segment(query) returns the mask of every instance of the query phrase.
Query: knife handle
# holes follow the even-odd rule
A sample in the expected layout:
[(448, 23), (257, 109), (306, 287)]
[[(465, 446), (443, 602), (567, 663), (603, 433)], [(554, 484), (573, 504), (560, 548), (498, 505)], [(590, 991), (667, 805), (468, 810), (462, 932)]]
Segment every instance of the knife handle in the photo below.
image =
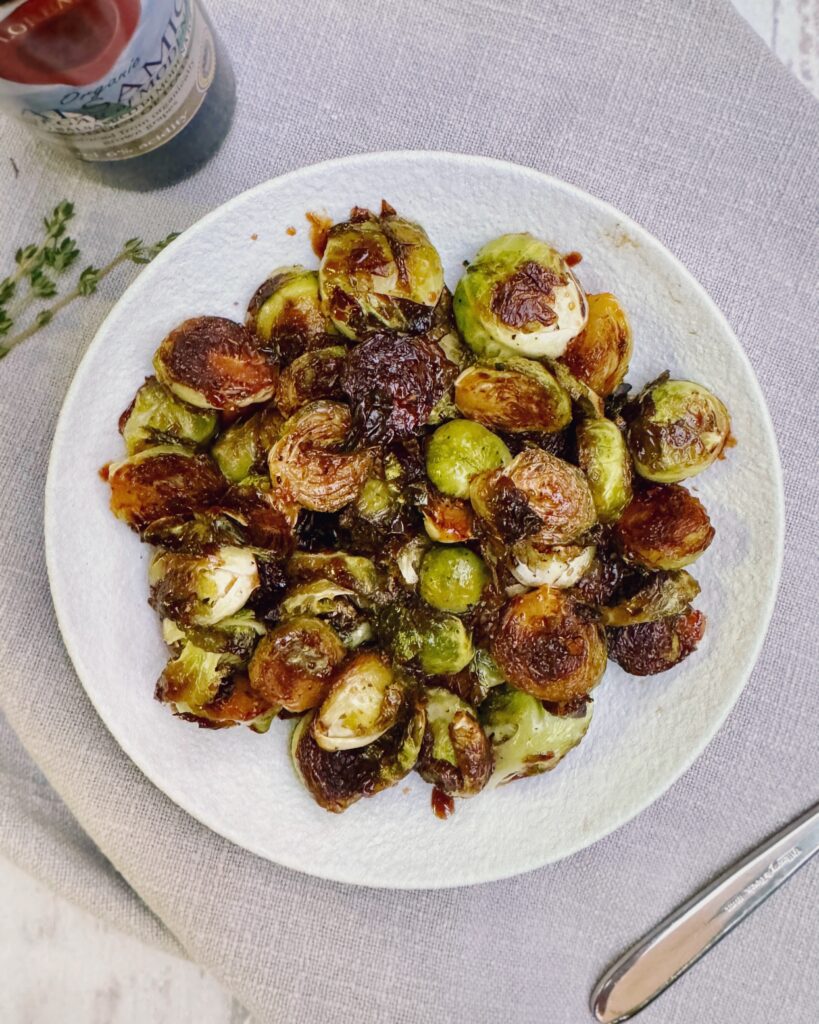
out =
[(819, 849), (819, 803), (730, 868), (671, 914), (618, 960), (599, 981), (592, 994), (590, 1006), (596, 1019), (604, 1024), (612, 1024), (629, 1019), (662, 992), (811, 858)]

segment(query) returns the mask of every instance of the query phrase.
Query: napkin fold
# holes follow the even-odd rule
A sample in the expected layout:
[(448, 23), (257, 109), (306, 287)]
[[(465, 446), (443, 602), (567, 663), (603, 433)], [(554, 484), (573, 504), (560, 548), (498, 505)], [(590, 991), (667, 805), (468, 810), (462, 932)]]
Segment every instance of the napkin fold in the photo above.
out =
[[(3, 260), (31, 238), (44, 208), (64, 194), (78, 205), (77, 233), (95, 259), (132, 234), (158, 238), (260, 180), (334, 155), (379, 149), (449, 149), (506, 158), (550, 172), (615, 204), (658, 236), (695, 274), (726, 313), (755, 368), (773, 414), (786, 474), (787, 546), (781, 592), (762, 657), (733, 714), (700, 759), (666, 795), (631, 823), (569, 860), (512, 880), (466, 889), (430, 892), (375, 891), (316, 880), (262, 861), (206, 830), (155, 789), (123, 754), (93, 711), (65, 653), (52, 611), (43, 555), (43, 490), (49, 449), (60, 404), (78, 361), (126, 278), (112, 279), (0, 363), (0, 704), (8, 722), (0, 728), (0, 850), (69, 896), (149, 941), (184, 952), (213, 971), (260, 1020), (288, 1024), (464, 1022), (576, 1024), (586, 1019), (588, 992), (608, 962), (712, 874), (817, 798), (819, 494), (819, 339), (819, 113), (816, 105), (723, 0), (409, 0), (317, 0), (310, 4), (215, 0), (209, 5), (238, 73), (239, 105), (230, 137), (216, 158), (197, 176), (170, 190), (141, 196), (91, 184), (77, 167), (33, 142), (17, 125), (1, 122), (4, 160), (0, 161)], [(814, 910), (819, 864), (806, 870), (642, 1016), (646, 1023), (812, 1020), (819, 997), (819, 920)]]

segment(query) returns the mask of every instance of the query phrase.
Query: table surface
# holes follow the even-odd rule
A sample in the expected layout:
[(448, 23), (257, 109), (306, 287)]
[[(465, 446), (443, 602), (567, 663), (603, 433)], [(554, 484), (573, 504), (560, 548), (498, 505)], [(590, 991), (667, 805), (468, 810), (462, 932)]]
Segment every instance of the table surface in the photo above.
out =
[[(12, 865), (0, 859), (0, 962), (0, 1020), (21, 1024), (246, 1024), (249, 1015), (208, 973), (190, 963), (152, 949), (100, 921), (56, 895)], [(733, 0), (736, 7), (788, 68), (819, 98), (819, 0)]]

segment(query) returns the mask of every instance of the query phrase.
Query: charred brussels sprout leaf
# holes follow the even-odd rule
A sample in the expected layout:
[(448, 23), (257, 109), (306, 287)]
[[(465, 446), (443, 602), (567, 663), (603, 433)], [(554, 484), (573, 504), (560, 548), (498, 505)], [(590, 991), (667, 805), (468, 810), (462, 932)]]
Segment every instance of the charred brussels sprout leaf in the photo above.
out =
[(527, 233), (503, 235), (484, 246), (459, 282), (453, 298), (455, 316), (460, 332), (476, 354), (489, 358), (519, 354), (535, 358), (561, 356), (572, 338), (579, 334), (586, 324), (587, 310), (585, 295), (570, 268), (552, 247)]
[(435, 488), (428, 486), (425, 504), (421, 507), (425, 530), (430, 539), (436, 542), (446, 544), (461, 543), (474, 539), (474, 516), (471, 507), (467, 501), (446, 496)]
[(143, 542), (174, 551), (179, 551), (191, 554), (200, 554), (211, 553), (222, 546), (241, 546), (246, 540), (245, 534), (240, 524), (220, 507), (186, 515), (163, 517), (152, 522), (141, 534)]
[(555, 433), (566, 427), (571, 420), (571, 401), (568, 394), (542, 365), (532, 360), (510, 357), (498, 366), (472, 366), (463, 371), (455, 382), (455, 403), (462, 416), (478, 422), (491, 429), (514, 433), (525, 432)]
[(419, 576), (419, 588), (421, 596), (428, 604), (442, 611), (458, 613), (464, 612), (479, 601), (484, 588), (489, 581), (489, 572), (481, 557), (466, 547), (458, 545), (450, 547), (435, 546), (426, 553), (421, 564)]
[(289, 559), (287, 567), (288, 576), (294, 581), (310, 581), (318, 579), (329, 579), (365, 598), (373, 598), (379, 587), (379, 576), (374, 562), (369, 558), (340, 551), (329, 553), (315, 553), (298, 551)]
[(366, 746), (374, 742), (394, 725), (405, 699), (405, 685), (397, 677), (383, 655), (373, 652), (364, 652), (354, 657), (340, 669), (314, 720), (313, 729), (314, 738), (322, 749), (328, 751), (350, 750)]
[(627, 374), (633, 346), (631, 329), (624, 310), (616, 298), (609, 293), (588, 295), (588, 322), (584, 330), (570, 342), (561, 360), (575, 377), (601, 397), (612, 395)]
[(491, 747), (477, 717), (475, 709), (445, 688), (433, 687), (426, 691), (427, 722), (417, 766), (417, 770), (423, 779), (451, 796), (466, 797), (476, 795), (484, 788), (492, 771), (492, 756)]
[(269, 406), (241, 421), (235, 423), (222, 432), (211, 448), (211, 453), (224, 476), (232, 483), (239, 483), (251, 474), (263, 472), (268, 451), (278, 438), (284, 421), (275, 409)]
[(329, 346), (324, 348), (309, 351), (296, 358), (282, 371), (276, 388), (275, 401), (278, 408), (284, 416), (289, 416), (296, 412), (307, 403), (322, 399), (333, 399), (342, 397), (340, 382), (347, 352), (343, 346)]
[(640, 676), (656, 674), (667, 670), (677, 665), (695, 649), (705, 632), (706, 617), (699, 611), (690, 609), (683, 613), (654, 621), (607, 630), (609, 645), (609, 656), (627, 672)]
[(301, 711), (318, 706), (329, 690), (333, 673), (345, 656), (345, 648), (335, 631), (320, 619), (304, 616), (298, 616), (286, 621), (267, 633), (258, 643), (248, 669), (251, 686), (272, 704), (278, 704), (290, 711)]
[(574, 587), (592, 566), (596, 549), (594, 545), (573, 544), (563, 545), (554, 545), (544, 544), (534, 539), (525, 539), (515, 543), (512, 549), (514, 561), (511, 567), (511, 571), (516, 580), (526, 586), (534, 587), (544, 585), (560, 589)]
[(478, 423), (470, 420), (457, 419), (444, 424), (435, 431), (428, 444), (426, 456), (426, 467), (429, 478), (438, 490), (451, 497), (468, 498), (470, 480), (478, 473), (506, 465), (512, 457), (507, 447), (499, 437)]
[(549, 712), (538, 699), (527, 693), (507, 687), (492, 690), (480, 709), (480, 718), (492, 748), (495, 766), (489, 785), (497, 786), (553, 769), (565, 755), (583, 739), (591, 721), (593, 705), (590, 701), (584, 704), (573, 714), (559, 716)]
[(444, 288), (442, 265), (438, 254), (422, 227), (399, 217), (386, 205), (380, 217), (365, 211), (355, 211), (354, 219), (333, 226), (330, 230), (319, 273), (321, 295), (330, 317), (338, 330), (349, 338), (360, 340), (368, 334), (382, 329), (417, 334), (426, 330), (432, 325), (433, 313)]
[(639, 590), (631, 596), (622, 599), (613, 605), (601, 608), (601, 620), (605, 626), (616, 627), (623, 627), (651, 622), (684, 612), (700, 591), (697, 581), (684, 570), (665, 573), (658, 573), (649, 578)]
[(674, 483), (695, 475), (708, 467), (722, 452), (730, 435), (730, 417), (723, 403), (704, 386), (690, 381), (668, 379), (665, 375), (646, 387), (635, 400), (624, 408), (623, 413), (628, 423), (627, 438), (637, 472), (646, 479), (662, 483)]
[(252, 689), (245, 672), (237, 672), (221, 686), (217, 695), (212, 701), (187, 713), (183, 713), (182, 717), (196, 721), (200, 727), (215, 729), (225, 728), (245, 723), (253, 732), (266, 733), (281, 708), (271, 704)]
[(216, 431), (219, 419), (215, 412), (195, 408), (182, 401), (154, 377), (147, 379), (137, 392), (133, 401), (120, 419), (120, 430), (129, 455), (159, 444), (189, 444), (197, 447), (208, 443)]
[(234, 614), (242, 608), (259, 584), (258, 568), (253, 553), (243, 548), (228, 546), (207, 553), (194, 555), (181, 552), (158, 551), (153, 558), (149, 569), (150, 599), (152, 605), (161, 616), (170, 618), (181, 626), (210, 626)]
[(273, 353), (260, 347), (258, 342), (245, 327), (226, 318), (206, 316), (187, 320), (169, 334), (161, 343), (154, 356), (154, 366), (157, 377), (180, 399), (198, 408), (233, 410), (269, 400), (273, 396), (278, 376), (278, 367)]
[(178, 655), (169, 661), (157, 684), (156, 699), (173, 705), (176, 713), (196, 713), (215, 698), (229, 670), (218, 652), (206, 651), (187, 641)]
[(701, 502), (685, 488), (677, 484), (649, 486), (636, 494), (615, 525), (614, 534), (619, 551), (626, 560), (652, 570), (672, 570), (684, 568), (695, 560), (707, 549), (714, 537), (714, 531), (707, 513)]
[(583, 606), (577, 604), (563, 591), (543, 586), (512, 599), (506, 606), (492, 640), (491, 652), (512, 686), (525, 691), (542, 700), (564, 703), (587, 693), (602, 679), (606, 661), (606, 644), (602, 629), (587, 613)]
[(248, 308), (246, 324), (263, 342), (273, 344), (281, 353), (283, 363), (287, 364), (306, 352), (332, 344), (333, 327), (326, 319), (320, 302), (318, 273), (299, 266), (288, 266), (276, 270), (259, 288), (252, 298)]
[(615, 423), (605, 418), (583, 420), (577, 427), (578, 461), (588, 480), (598, 518), (601, 523), (610, 523), (617, 519), (632, 498), (632, 478), (631, 461), (623, 436)]
[(605, 413), (605, 402), (596, 392), (583, 381), (575, 376), (564, 363), (557, 361), (552, 364), (552, 369), (557, 380), (570, 396), (580, 412), (584, 417), (593, 418), (602, 417)]

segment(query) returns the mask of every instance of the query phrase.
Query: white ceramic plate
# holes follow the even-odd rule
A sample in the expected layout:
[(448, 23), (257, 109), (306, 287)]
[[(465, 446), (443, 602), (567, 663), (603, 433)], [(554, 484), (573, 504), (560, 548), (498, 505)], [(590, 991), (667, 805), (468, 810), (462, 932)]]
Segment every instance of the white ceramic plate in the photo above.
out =
[[(445, 887), (499, 879), (554, 861), (587, 846), (626, 822), (660, 796), (695, 759), (723, 721), (750, 674), (769, 619), (780, 569), (783, 518), (779, 461), (769, 417), (752, 370), (728, 324), (701, 287), (658, 241), (615, 209), (573, 187), (529, 169), (486, 159), (441, 153), (388, 153), (353, 157), (299, 170), (244, 193), (205, 217), (155, 260), (116, 304), (91, 345), (68, 392), (56, 432), (47, 484), (46, 541), (51, 587), (61, 630), (79, 677), (104, 722), (134, 763), (176, 803), (216, 832), (271, 861), (325, 878), (384, 888)], [(702, 647), (677, 669), (642, 682), (611, 666), (596, 693), (596, 714), (587, 739), (553, 773), (459, 802), (454, 817), (442, 823), (430, 811), (430, 789), (416, 777), (335, 817), (319, 808), (297, 782), (288, 758), (289, 722), (276, 722), (264, 737), (241, 728), (212, 733), (176, 719), (151, 696), (166, 657), (156, 618), (146, 602), (148, 548), (108, 511), (108, 490), (96, 471), (123, 450), (116, 423), (141, 380), (151, 372), (151, 354), (168, 330), (191, 315), (212, 314), (242, 319), (248, 299), (270, 270), (281, 264), (314, 264), (304, 212), (322, 210), (341, 220), (354, 204), (374, 206), (383, 198), (426, 228), (442, 256), (449, 285), (454, 288), (464, 261), (492, 236), (527, 229), (565, 250), (584, 254), (578, 273), (588, 291), (611, 290), (622, 300), (634, 326), (635, 352), (629, 380), (638, 387), (664, 370), (713, 386), (729, 405), (739, 446), (692, 483), (716, 524), (716, 541), (694, 568), (704, 590), (698, 602), (709, 618)]]

